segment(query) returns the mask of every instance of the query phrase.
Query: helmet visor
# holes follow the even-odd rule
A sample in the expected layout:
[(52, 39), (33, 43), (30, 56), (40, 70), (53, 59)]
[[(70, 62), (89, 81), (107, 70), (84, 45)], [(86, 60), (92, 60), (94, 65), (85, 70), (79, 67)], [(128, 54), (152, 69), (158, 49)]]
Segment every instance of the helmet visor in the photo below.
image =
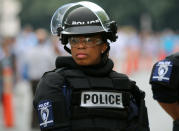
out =
[[(75, 28), (80, 31), (78, 33), (79, 35), (79, 33), (83, 34), (86, 29), (89, 29), (88, 33), (93, 32), (94, 32), (95, 29), (97, 33), (98, 32), (104, 31), (107, 32), (108, 30), (108, 23), (110, 20), (108, 16), (104, 10), (99, 6), (91, 2), (85, 1), (81, 1), (83, 2), (72, 3), (66, 4), (57, 9), (52, 17), (50, 27), (51, 27), (51, 31), (53, 35), (57, 35), (58, 34), (57, 29), (60, 27), (63, 31), (64, 27), (64, 21), (66, 17), (70, 12), (72, 10), (76, 8), (83, 7), (85, 7), (92, 11), (97, 17), (100, 22), (102, 26), (100, 28), (99, 25), (96, 29), (94, 26), (93, 30), (91, 27), (79, 27), (79, 29)], [(72, 27), (62, 33), (67, 34), (68, 34), (68, 31), (72, 30), (73, 27)], [(76, 34), (75, 32), (72, 33)]]

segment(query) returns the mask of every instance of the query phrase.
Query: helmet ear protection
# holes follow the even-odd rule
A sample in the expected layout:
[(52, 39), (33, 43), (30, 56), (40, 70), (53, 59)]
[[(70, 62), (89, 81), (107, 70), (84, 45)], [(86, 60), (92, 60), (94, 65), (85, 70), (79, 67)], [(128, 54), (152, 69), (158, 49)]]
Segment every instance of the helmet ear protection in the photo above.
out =
[(115, 21), (111, 21), (110, 23), (109, 21), (109, 30), (107, 36), (107, 40), (108, 38), (111, 42), (115, 42), (117, 38), (117, 34), (116, 36), (117, 32), (117, 25)]
[(57, 28), (57, 36), (59, 36), (59, 39), (63, 45), (66, 45), (68, 42), (68, 37), (65, 35), (64, 35), (60, 33), (64, 30), (63, 29), (61, 26)]

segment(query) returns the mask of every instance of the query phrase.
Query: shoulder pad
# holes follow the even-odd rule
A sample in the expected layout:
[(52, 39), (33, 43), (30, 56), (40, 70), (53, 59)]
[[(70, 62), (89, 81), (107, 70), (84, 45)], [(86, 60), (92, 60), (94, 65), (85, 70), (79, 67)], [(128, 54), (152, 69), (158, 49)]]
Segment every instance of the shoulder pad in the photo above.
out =
[(127, 75), (121, 73), (115, 72), (117, 71), (112, 71), (109, 76), (113, 78), (117, 78), (115, 77), (120, 78), (124, 78), (129, 79)]
[(64, 70), (68, 68), (66, 67), (62, 67), (60, 68), (56, 68), (54, 71), (58, 73), (59, 73)]
[(112, 80), (115, 86), (116, 84), (116, 87), (114, 88), (118, 89), (118, 88), (126, 90), (131, 90), (131, 86), (132, 88), (131, 83), (131, 82), (127, 75), (113, 71), (109, 74), (109, 76)]
[(57, 68), (50, 71), (45, 72), (42, 76), (43, 77), (48, 74), (52, 72), (57, 72), (58, 73), (65, 69), (67, 67), (63, 67), (61, 68)]
[(50, 73), (54, 72), (58, 73), (62, 73), (60, 72), (66, 69), (66, 67), (61, 67), (63, 68), (57, 68), (50, 71), (45, 72), (42, 76), (43, 77)]
[(179, 66), (179, 52), (177, 53), (176, 53), (166, 57), (166, 60), (170, 60), (173, 61), (174, 66)]
[(43, 77), (48, 74), (52, 72), (55, 72), (56, 69), (53, 70), (45, 72), (42, 76)]
[(65, 67), (60, 67), (62, 68), (57, 68), (50, 71), (45, 72), (43, 75), (44, 76), (49, 73), (54, 72), (59, 73), (67, 68)]
[(179, 52), (175, 53), (171, 55), (166, 57), (167, 58), (169, 58), (173, 57), (174, 58), (179, 59)]
[(84, 73), (83, 73), (79, 70), (74, 69), (70, 69), (66, 67), (61, 67), (63, 68), (59, 68), (54, 71), (61, 74), (64, 73), (62, 74), (68, 77), (84, 77), (85, 76)]

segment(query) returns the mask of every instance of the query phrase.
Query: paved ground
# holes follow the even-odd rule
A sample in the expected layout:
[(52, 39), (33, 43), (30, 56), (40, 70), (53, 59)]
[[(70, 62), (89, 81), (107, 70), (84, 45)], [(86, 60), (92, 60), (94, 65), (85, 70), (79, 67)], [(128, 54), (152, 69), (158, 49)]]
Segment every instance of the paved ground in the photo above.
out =
[[(150, 127), (151, 127), (151, 131), (172, 131), (172, 121), (170, 117), (164, 112), (158, 104), (158, 103), (153, 100), (152, 98), (152, 94), (151, 89), (148, 83), (150, 72), (148, 72), (144, 71), (146, 72), (142, 72), (134, 73), (136, 74), (131, 76), (131, 78), (136, 81), (137, 81), (137, 85), (143, 90), (146, 92), (146, 103), (148, 108)], [(15, 127), (11, 129), (8, 129), (3, 126), (2, 115), (2, 108), (0, 104), (0, 131), (40, 131), (38, 130), (34, 130), (30, 129), (30, 121), (31, 103), (32, 99), (29, 85), (26, 83), (21, 83), (16, 89), (14, 93), (14, 97), (15, 117)]]
[(149, 84), (148, 83), (150, 75), (150, 72), (144, 71), (146, 72), (141, 72), (134, 74), (136, 75), (131, 76), (132, 79), (137, 81), (138, 86), (143, 90), (146, 92), (146, 104), (148, 109), (149, 119), (150, 127), (151, 131), (172, 131), (172, 119), (166, 113), (159, 105), (156, 101), (153, 100), (152, 96), (152, 92)]
[(26, 82), (20, 82), (15, 88), (14, 86), (14, 91), (13, 102), (14, 112), (15, 126), (12, 128), (5, 128), (3, 122), (2, 118), (1, 116), (3, 115), (2, 112), (2, 105), (0, 105), (0, 127), (0, 131), (41, 131), (37, 129), (35, 130), (34, 128), (34, 130), (30, 128), (31, 114), (32, 100), (32, 96), (30, 88), (31, 88), (29, 84)]

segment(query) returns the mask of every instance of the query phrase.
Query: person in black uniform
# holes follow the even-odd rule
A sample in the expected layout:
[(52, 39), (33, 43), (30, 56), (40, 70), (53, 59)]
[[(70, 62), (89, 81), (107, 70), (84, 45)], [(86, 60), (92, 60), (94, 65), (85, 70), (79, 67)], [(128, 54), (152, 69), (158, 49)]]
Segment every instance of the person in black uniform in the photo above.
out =
[(154, 64), (150, 79), (150, 83), (152, 87), (153, 94), (153, 98), (158, 101), (161, 107), (172, 117), (174, 121), (173, 124), (173, 131), (179, 131), (179, 52), (177, 53), (175, 53), (167, 57), (163, 60), (161, 60)]
[(118, 73), (112, 70), (113, 66), (112, 60), (108, 58), (108, 55), (110, 47), (108, 40), (112, 42), (116, 41), (116, 37), (117, 27), (115, 22), (110, 20), (105, 11), (97, 5), (91, 2), (84, 1), (80, 2), (67, 4), (59, 8), (52, 17), (51, 26), (52, 34), (55, 34), (59, 36), (65, 50), (73, 56), (57, 57), (56, 62), (56, 67), (53, 71), (47, 72), (43, 75), (38, 85), (33, 103), (38, 115), (41, 131), (90, 131), (92, 130), (97, 131), (149, 131), (148, 117), (144, 99), (145, 93), (136, 86), (135, 82), (130, 80), (125, 74)]

